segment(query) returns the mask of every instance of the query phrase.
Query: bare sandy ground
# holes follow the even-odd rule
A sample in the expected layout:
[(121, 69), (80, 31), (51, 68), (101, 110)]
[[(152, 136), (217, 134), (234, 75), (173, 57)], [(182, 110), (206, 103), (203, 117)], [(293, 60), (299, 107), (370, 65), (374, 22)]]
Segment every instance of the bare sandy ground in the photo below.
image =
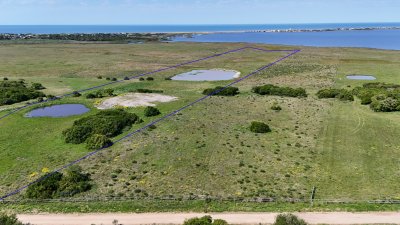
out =
[[(118, 224), (128, 225), (151, 224), (182, 224), (187, 218), (200, 217), (204, 215), (210, 215), (215, 219), (223, 219), (232, 224), (272, 224), (278, 213), (212, 213), (208, 214), (198, 213), (155, 213), (129, 214), (111, 213), (109, 214), (51, 214), (29, 215), (17, 215), (22, 222), (37, 225), (85, 225), (98, 224), (111, 225), (114, 220), (118, 220)], [(294, 213), (310, 224), (329, 224), (333, 225), (362, 224), (400, 224), (400, 212), (377, 212), (359, 213), (337, 212), (317, 213), (312, 212), (308, 213)]]
[(154, 102), (168, 102), (177, 100), (179, 98), (175, 97), (166, 95), (150, 93), (132, 93), (128, 94), (115, 97), (110, 98), (105, 100), (95, 107), (99, 109), (108, 109), (112, 108), (116, 106), (130, 107), (147, 106), (155, 106)]

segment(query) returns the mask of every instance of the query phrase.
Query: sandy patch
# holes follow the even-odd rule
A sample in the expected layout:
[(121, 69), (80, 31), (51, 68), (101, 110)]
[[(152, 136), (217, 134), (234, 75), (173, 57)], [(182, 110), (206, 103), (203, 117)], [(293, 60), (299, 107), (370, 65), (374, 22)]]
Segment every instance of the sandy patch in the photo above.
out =
[(109, 109), (117, 106), (128, 107), (149, 106), (155, 106), (155, 104), (153, 103), (160, 102), (167, 102), (174, 101), (178, 99), (177, 97), (159, 94), (147, 93), (132, 93), (124, 95), (110, 98), (105, 100), (95, 107), (99, 109)]

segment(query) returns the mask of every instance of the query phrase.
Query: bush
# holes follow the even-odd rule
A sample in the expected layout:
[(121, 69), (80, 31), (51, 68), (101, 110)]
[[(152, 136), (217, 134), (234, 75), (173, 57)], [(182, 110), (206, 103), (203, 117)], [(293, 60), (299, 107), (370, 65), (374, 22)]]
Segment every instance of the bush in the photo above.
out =
[(32, 83), (32, 85), (31, 85), (33, 89), (37, 90), (41, 90), (46, 88), (43, 86), (41, 85), (43, 84), (37, 83)]
[(351, 92), (345, 89), (322, 89), (317, 92), (317, 97), (321, 99), (324, 98), (338, 98), (339, 100), (346, 101), (354, 101), (354, 99), (353, 92)]
[(72, 94), (73, 97), (80, 97), (81, 95), (78, 91), (74, 91)]
[(3, 80), (5, 81), (10, 80), (6, 77), (4, 77)]
[(387, 97), (383, 95), (377, 95), (372, 98), (372, 101), (370, 105), (370, 108), (377, 112), (387, 112), (400, 111), (400, 100), (391, 97)]
[(163, 91), (162, 90), (158, 90), (144, 89), (137, 89), (136, 92), (139, 93), (163, 93)]
[[(204, 90), (203, 93), (205, 95), (210, 95), (227, 96), (234, 96), (238, 94), (239, 94), (239, 89), (236, 87), (226, 87), (226, 88), (219, 86), (215, 87), (217, 88), (209, 88)], [(215, 92), (220, 91), (217, 93)], [(221, 90), (222, 89), (224, 90)]]
[(228, 224), (225, 220), (217, 219), (213, 221), (211, 216), (204, 216), (200, 218), (193, 218), (189, 219), (184, 222), (184, 225), (228, 225)]
[(139, 81), (144, 81), (145, 80), (142, 76), (141, 78), (140, 76)]
[(282, 110), (281, 106), (279, 106), (277, 102), (276, 103), (275, 101), (271, 107), (272, 110), (278, 111)]
[(158, 115), (162, 113), (156, 108), (151, 106), (147, 106), (149, 107), (146, 107), (144, 111), (144, 115), (147, 117), (157, 116)]
[(155, 79), (152, 77), (147, 77), (146, 80), (149, 81), (153, 81)]
[(24, 81), (9, 81), (5, 80), (0, 82), (0, 106), (3, 105), (8, 105), (33, 99), (36, 99), (40, 97), (45, 97), (45, 94), (36, 90), (35, 88), (31, 87), (27, 87)]
[(40, 181), (28, 187), (26, 194), (27, 198), (40, 199), (49, 199), (61, 197), (70, 197), (76, 194), (81, 193), (87, 191), (91, 189), (90, 178), (89, 174), (82, 173), (82, 169), (78, 166), (75, 165), (66, 170), (65, 175), (59, 172), (56, 172), (51, 174), (47, 174), (40, 178)]
[(130, 80), (129, 77), (125, 76), (124, 79), (125, 80)]
[(295, 97), (307, 97), (307, 94), (305, 89), (301, 88), (280, 87), (271, 84), (267, 84), (267, 85), (253, 87), (252, 90), (252, 92), (262, 95), (274, 95), (278, 96)]
[(86, 141), (86, 145), (87, 149), (91, 150), (95, 150), (100, 149), (106, 147), (108, 147), (112, 145), (112, 141), (106, 136), (101, 134), (94, 134), (87, 138)]
[(66, 143), (78, 144), (82, 143), (92, 135), (95, 134), (101, 134), (106, 136), (110, 138), (115, 136), (121, 133), (124, 128), (130, 126), (135, 123), (139, 122), (139, 117), (135, 114), (126, 112), (121, 109), (111, 109), (109, 110), (105, 110), (93, 115), (76, 120), (71, 128), (64, 130), (63, 133)]
[(51, 199), (57, 196), (57, 193), (59, 189), (59, 182), (61, 181), (62, 177), (62, 173), (56, 172), (51, 174), (47, 174), (40, 178), (40, 181), (28, 187), (26, 194), (27, 198), (40, 199)]
[(111, 81), (117, 81), (117, 78), (112, 78)]
[(307, 223), (303, 220), (299, 218), (292, 214), (279, 214), (276, 219), (275, 223), (272, 225), (307, 225)]
[(97, 76), (97, 79), (102, 79), (104, 77), (100, 76)]
[(112, 89), (105, 89), (103, 90), (99, 90), (95, 92), (87, 94), (86, 97), (86, 98), (90, 99), (97, 98), (102, 98), (106, 96), (115, 96), (114, 94), (114, 90)]
[(270, 127), (266, 124), (261, 122), (254, 121), (251, 123), (250, 130), (251, 131), (255, 133), (266, 133), (271, 132), (271, 131)]
[(19, 221), (18, 220), (16, 216), (17, 215), (9, 215), (2, 213), (0, 213), (0, 225), (25, 225)]

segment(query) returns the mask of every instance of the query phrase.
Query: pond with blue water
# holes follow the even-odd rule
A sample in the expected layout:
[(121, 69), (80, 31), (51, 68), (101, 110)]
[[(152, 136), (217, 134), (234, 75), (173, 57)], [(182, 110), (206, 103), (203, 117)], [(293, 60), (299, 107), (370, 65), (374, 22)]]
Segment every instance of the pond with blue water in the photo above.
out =
[(84, 114), (85, 113), (91, 110), (84, 105), (80, 104), (61, 104), (59, 105), (54, 105), (35, 109), (26, 114), (26, 117), (32, 118), (39, 117), (51, 117), (56, 118), (65, 117)]

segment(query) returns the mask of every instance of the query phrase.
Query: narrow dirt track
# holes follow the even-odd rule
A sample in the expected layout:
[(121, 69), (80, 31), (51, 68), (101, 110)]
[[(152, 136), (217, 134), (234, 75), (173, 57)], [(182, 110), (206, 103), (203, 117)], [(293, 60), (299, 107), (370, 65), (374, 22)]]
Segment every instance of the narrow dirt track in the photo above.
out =
[[(113, 214), (50, 214), (28, 215), (17, 215), (22, 222), (37, 225), (87, 225), (96, 224), (111, 225), (113, 220), (118, 220), (118, 224), (128, 225), (151, 224), (182, 224), (185, 219), (206, 215), (210, 215), (215, 219), (223, 219), (232, 224), (272, 224), (278, 213), (212, 213), (208, 214), (198, 213), (154, 213), (132, 214), (121, 214), (117, 213)], [(307, 222), (311, 224), (329, 224), (334, 225), (338, 224), (342, 225), (353, 224), (400, 224), (400, 212), (378, 212), (358, 213), (336, 212), (331, 212), (327, 213), (294, 213)]]

